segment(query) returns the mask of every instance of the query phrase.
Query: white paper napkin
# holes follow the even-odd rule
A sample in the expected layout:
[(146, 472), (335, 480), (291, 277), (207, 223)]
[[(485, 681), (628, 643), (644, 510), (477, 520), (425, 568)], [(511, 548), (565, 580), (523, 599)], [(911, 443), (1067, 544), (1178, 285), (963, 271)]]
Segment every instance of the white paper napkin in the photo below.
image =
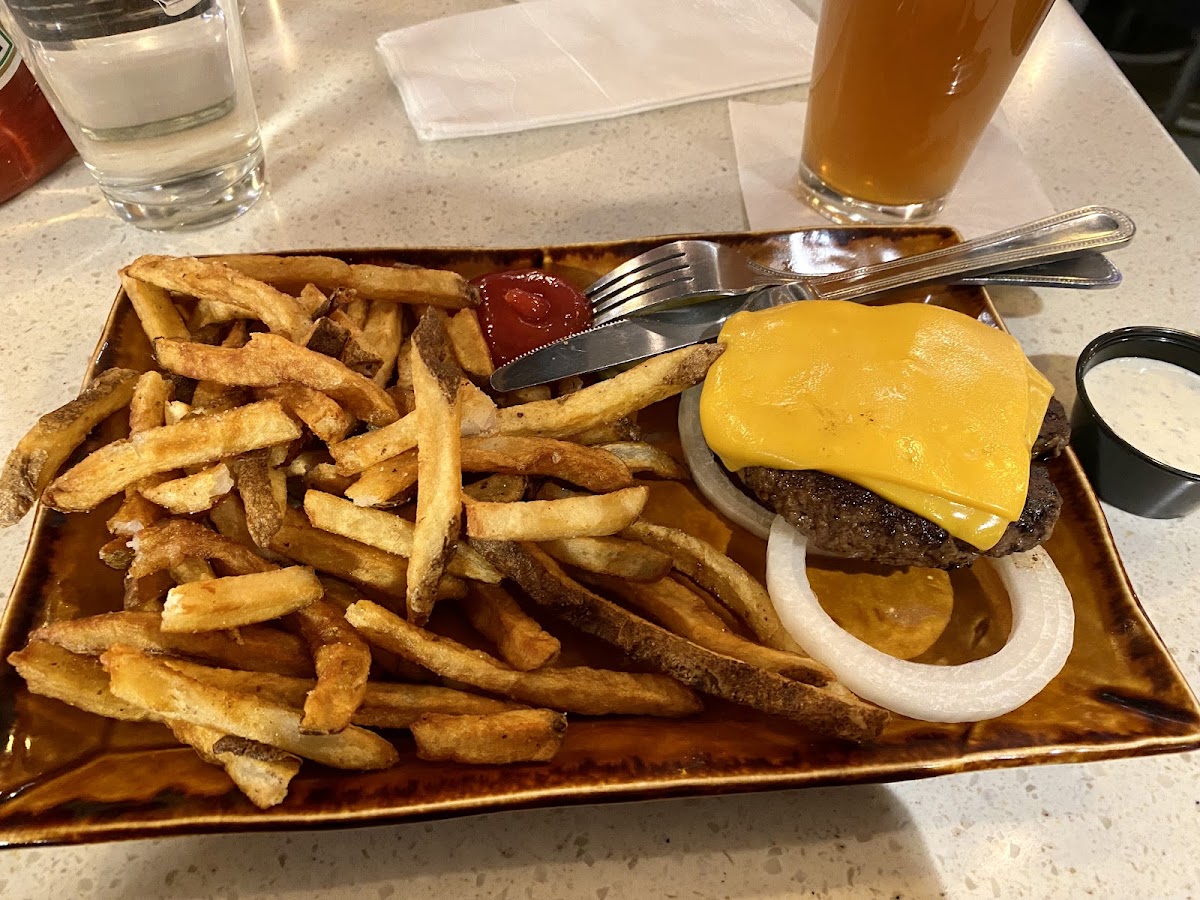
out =
[[(772, 230), (828, 224), (828, 220), (807, 206), (798, 196), (796, 182), (807, 102), (797, 102), (769, 105), (730, 101), (729, 113), (735, 145), (741, 188), (749, 226), (753, 230)], [(1052, 214), (1055, 210), (1010, 131), (1002, 112), (998, 112), (986, 131), (936, 222), (954, 227), (966, 240)]]
[(424, 22), (383, 35), (376, 43), (419, 137), (426, 140), (493, 134), (613, 117), (686, 102), (805, 82), (809, 79), (816, 24), (789, 0), (537, 0)]

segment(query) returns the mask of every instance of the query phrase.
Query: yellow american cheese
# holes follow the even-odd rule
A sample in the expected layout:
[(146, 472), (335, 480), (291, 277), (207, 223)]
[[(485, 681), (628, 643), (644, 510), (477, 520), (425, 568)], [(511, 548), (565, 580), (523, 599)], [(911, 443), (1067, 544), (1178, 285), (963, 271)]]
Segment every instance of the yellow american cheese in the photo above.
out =
[(731, 471), (753, 465), (796, 470), (815, 469), (852, 481), (938, 524), (949, 533), (986, 550), (1023, 510), (1028, 484), (1030, 454), (1053, 388), (1029, 363), (1015, 339), (968, 316), (936, 306), (911, 304), (871, 307), (841, 302), (803, 301), (760, 312), (738, 313), (727, 322), (718, 339), (726, 348), (708, 372), (701, 401), (701, 420), (706, 440)]

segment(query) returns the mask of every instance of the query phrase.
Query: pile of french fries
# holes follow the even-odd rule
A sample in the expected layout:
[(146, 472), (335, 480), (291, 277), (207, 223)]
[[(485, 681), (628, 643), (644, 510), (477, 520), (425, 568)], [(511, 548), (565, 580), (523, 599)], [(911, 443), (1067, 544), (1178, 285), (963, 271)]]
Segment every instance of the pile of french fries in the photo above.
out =
[[(111, 541), (96, 549), (106, 564), (124, 571), (124, 607), (102, 615), (48, 623), (8, 659), (33, 691), (109, 718), (161, 722), (263, 808), (282, 802), (303, 758), (349, 771), (380, 769), (396, 764), (400, 753), (380, 731), (408, 730), (420, 759), (490, 764), (549, 760), (562, 745), (569, 715), (690, 716), (702, 708), (697, 691), (793, 719), (820, 733), (861, 741), (879, 733), (887, 714), (852, 695), (788, 638), (762, 585), (724, 554), (694, 536), (640, 519), (649, 491), (643, 479), (687, 479), (676, 460), (637, 437), (637, 412), (700, 381), (720, 349), (708, 344), (665, 354), (608, 380), (586, 385), (580, 379), (508, 395), (490, 393), (491, 358), (474, 311), (477, 295), (457, 273), (402, 266), (351, 265), (326, 257), (237, 256), (211, 260), (142, 256), (121, 272), (121, 283), (153, 347), (158, 371), (105, 370), (69, 404), (43, 417), (13, 450), (0, 476), (0, 524), (14, 524), (38, 501), (67, 513), (105, 508)], [(559, 664), (558, 622), (576, 627), (622, 649), (630, 671)], [(63, 467), (97, 424), (126, 410), (130, 436), (98, 448), (64, 471)], [(472, 648), (438, 632), (432, 613), (451, 604), (475, 633)]]

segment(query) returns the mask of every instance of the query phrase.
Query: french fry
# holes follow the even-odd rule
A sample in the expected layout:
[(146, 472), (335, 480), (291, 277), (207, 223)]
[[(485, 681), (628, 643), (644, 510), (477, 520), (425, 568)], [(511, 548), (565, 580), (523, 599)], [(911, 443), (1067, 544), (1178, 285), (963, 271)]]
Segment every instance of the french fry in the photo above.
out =
[(108, 675), (95, 657), (76, 654), (47, 641), (32, 640), (22, 649), (9, 654), (8, 661), (24, 680), (31, 693), (56, 699), (75, 707), (104, 717), (129, 721), (147, 721), (155, 718), (152, 714), (136, 705), (119, 699), (110, 692)]
[(267, 451), (259, 450), (239, 457), (233, 464), (233, 474), (244, 515), (245, 523), (250, 536), (256, 546), (264, 548), (269, 547), (272, 539), (282, 525), (286, 498), (277, 496), (271, 473)]
[[(347, 330), (347, 339), (338, 358), (346, 367), (368, 379), (373, 379), (382, 366), (382, 360), (366, 340), (363, 334), (361, 324), (353, 320), (344, 310), (338, 309), (330, 313), (330, 319)], [(362, 320), (365, 325), (365, 301)]]
[(828, 668), (806, 656), (781, 651), (752, 642), (729, 630), (717, 615), (712, 612), (702, 598), (683, 584), (669, 578), (649, 583), (637, 583), (620, 578), (600, 577), (595, 580), (606, 592), (616, 595), (627, 605), (647, 616), (669, 630), (715, 652), (743, 660), (759, 668), (778, 673), (788, 678), (819, 686), (830, 684), (836, 679)]
[(571, 441), (587, 446), (603, 446), (611, 443), (630, 442), (641, 440), (641, 431), (635, 421), (633, 416), (624, 416), (615, 420), (594, 426), (570, 437)]
[(536, 602), (564, 621), (622, 649), (632, 659), (707, 693), (804, 724), (817, 732), (858, 742), (876, 737), (889, 718), (888, 713), (857, 698), (839, 684), (819, 687), (788, 679), (722, 653), (714, 652), (675, 634), (595, 594), (568, 577), (553, 560), (533, 544), (473, 540), (473, 546), (516, 583)]
[[(353, 475), (417, 447), (417, 417), (415, 412), (411, 412), (392, 424), (348, 439), (329, 448), (341, 474)], [(496, 407), (489, 397), (464, 378), (460, 384), (462, 413), (460, 433), (464, 436), (486, 433), (494, 429), (496, 421)]]
[(225, 384), (252, 387), (269, 387), (288, 381), (295, 381), (328, 395), (352, 414), (375, 426), (387, 425), (399, 418), (394, 403), (378, 384), (352, 371), (337, 360), (293, 343), (277, 335), (256, 333), (243, 348), (214, 347), (194, 342), (161, 339), (155, 343), (155, 356), (160, 366), (176, 374)]
[(178, 720), (168, 720), (167, 725), (178, 740), (192, 747), (204, 762), (222, 767), (240, 791), (259, 808), (266, 809), (279, 804), (285, 799), (290, 782), (300, 769), (300, 757), (259, 742), (225, 734), (217, 730)]
[(462, 409), (459, 390), (461, 373), (454, 359), (445, 330), (445, 314), (435, 309), (427, 311), (414, 331), (412, 368), (418, 435), (418, 479), (423, 486), (418, 492), (416, 521), (413, 537), (406, 599), (409, 619), (421, 625), (427, 620), (436, 599), (437, 585), (457, 545), (461, 513), (461, 491), (460, 438)]
[(396, 404), (398, 410), (404, 413), (411, 412), (414, 408), (414, 400), (412, 384), (412, 372), (411, 368), (412, 352), (411, 339), (405, 339), (398, 354), (397, 360), (395, 384), (388, 391)]
[(296, 299), (218, 262), (157, 256), (142, 256), (129, 265), (126, 271), (129, 276), (162, 288), (206, 300), (222, 302), (238, 307), (265, 323), (271, 331), (292, 338), (302, 333), (311, 323), (304, 308)]
[(178, 583), (168, 570), (164, 569), (147, 576), (136, 578), (126, 573), (123, 586), (123, 609), (128, 612), (139, 613), (151, 612), (156, 614), (161, 613), (163, 602), (169, 589)]
[(530, 671), (551, 663), (559, 656), (561, 645), (557, 638), (545, 631), (538, 622), (526, 614), (512, 597), (501, 586), (485, 584), (473, 584), (468, 587), (468, 594), (458, 602), (473, 627), (496, 646), (500, 656), (507, 664), (520, 671)]
[(581, 376), (576, 375), (564, 378), (555, 383), (552, 389), (553, 396), (560, 397), (582, 390), (585, 384)]
[(141, 487), (140, 491), (144, 497), (156, 505), (178, 515), (196, 514), (211, 508), (220, 497), (228, 493), (233, 487), (233, 478), (225, 462), (219, 462), (190, 475)]
[(141, 374), (138, 378), (130, 402), (129, 423), (130, 431), (135, 433), (164, 425), (165, 406), (171, 400), (172, 386), (158, 372), (150, 371)]
[(24, 435), (9, 455), (0, 474), (0, 527), (13, 525), (19, 521), (44, 492), (60, 468), (96, 425), (131, 401), (138, 378), (137, 373), (126, 369), (111, 369), (97, 376), (81, 393), (78, 398), (41, 417), (31, 430)]
[(518, 406), (524, 404), (549, 401), (553, 395), (548, 385), (535, 385), (502, 393), (497, 395), (498, 406), (505, 407)]
[(105, 543), (100, 549), (98, 556), (104, 564), (111, 568), (121, 570), (126, 569), (132, 561), (134, 554), (127, 537), (122, 534)]
[[(271, 549), (296, 562), (402, 601), (406, 596), (408, 561), (403, 558), (337, 535), (317, 529), (285, 522), (272, 540)], [(465, 594), (465, 586), (462, 581), (452, 576), (443, 576), (437, 586), (438, 597), (457, 597)]]
[(128, 274), (128, 270), (121, 270), (120, 277), (122, 286), (151, 344), (158, 338), (164, 337), (188, 339), (190, 334), (179, 312), (172, 301), (167, 291), (160, 287), (137, 279)]
[(322, 588), (312, 568), (297, 566), (267, 572), (218, 578), (181, 584), (169, 591), (163, 609), (161, 625), (163, 632), (201, 632), (232, 628), (269, 621), (291, 613), (321, 598)]
[(311, 318), (315, 318), (324, 315), (330, 310), (330, 299), (315, 285), (307, 282), (299, 291), (296, 298)]
[[(220, 411), (243, 405), (249, 401), (246, 390), (239, 387), (232, 387), (212, 381), (203, 380), (196, 383), (191, 402), (194, 409), (205, 413)], [(223, 348), (238, 349), (246, 344), (249, 334), (247, 324), (243, 318), (233, 323), (220, 343)]]
[(484, 478), (463, 487), (463, 492), (466, 497), (475, 500), (487, 502), (515, 502), (523, 499), (527, 490), (529, 481), (525, 476), (496, 474)]
[(183, 467), (209, 464), (225, 457), (293, 440), (301, 435), (299, 426), (274, 401), (266, 401), (142, 432), (128, 439), (114, 442), (94, 452), (49, 485), (44, 494), (45, 501), (54, 508), (64, 511), (79, 511), (92, 508), (114, 494), (150, 475)]
[(344, 410), (337, 402), (327, 395), (297, 382), (284, 382), (276, 385), (255, 390), (257, 398), (276, 400), (289, 413), (304, 423), (315, 436), (326, 443), (333, 444), (343, 440), (356, 424), (355, 418)]
[[(415, 528), (414, 524), (391, 513), (357, 506), (350, 501), (311, 489), (305, 494), (304, 509), (313, 527), (336, 534), (402, 557), (411, 557)], [(502, 577), (465, 543), (457, 542), (453, 556), (446, 563), (446, 571), (457, 576), (497, 584)]]
[(774, 649), (803, 654), (803, 650), (785, 630), (766, 589), (737, 563), (705, 542), (680, 530), (638, 521), (624, 530), (620, 536), (641, 542), (671, 557), (674, 568), (710, 593), (736, 615), (763, 644)]
[[(365, 727), (398, 729), (406, 728), (423, 715), (430, 713), (453, 715), (479, 715), (524, 708), (519, 704), (435, 685), (367, 681), (362, 702), (353, 714), (353, 723)], [(172, 657), (160, 657), (164, 663), (186, 676), (224, 690), (255, 695), (297, 709), (303, 708), (307, 696), (316, 683), (310, 678), (211, 667)], [(386, 652), (375, 648), (374, 653)]]
[(688, 471), (664, 451), (650, 444), (639, 441), (623, 441), (600, 445), (599, 448), (613, 454), (624, 463), (632, 474), (647, 473), (663, 479), (676, 480), (688, 480)]
[(200, 558), (189, 558), (170, 568), (169, 573), (178, 585), (194, 582), (213, 580), (216, 576), (208, 562)]
[(101, 661), (109, 673), (112, 692), (119, 698), (140, 705), (163, 718), (187, 722), (263, 743), (335, 768), (352, 769), (384, 769), (398, 762), (398, 754), (391, 744), (371, 732), (352, 726), (335, 735), (305, 735), (300, 730), (300, 715), (290, 708), (248, 695), (218, 689), (181, 674), (162, 662), (131, 648), (115, 647), (102, 654)]
[(638, 582), (654, 582), (664, 577), (671, 571), (672, 563), (670, 557), (641, 543), (613, 537), (574, 537), (543, 542), (542, 547), (550, 556), (558, 561), (592, 573), (607, 575)]
[(365, 322), (362, 329), (364, 341), (380, 360), (380, 367), (372, 379), (382, 387), (389, 383), (395, 370), (398, 354), (403, 341), (402, 318), (401, 308), (396, 304), (380, 300), (370, 301)]
[(380, 606), (369, 601), (360, 601), (347, 609), (346, 618), (370, 643), (399, 654), (445, 677), (523, 702), (586, 715), (626, 714), (677, 717), (691, 714), (701, 709), (696, 695), (672, 679), (659, 675), (646, 675), (581, 667), (549, 668), (526, 672), (515, 671), (483, 653), (474, 651), (409, 623)]
[(237, 541), (211, 531), (198, 523), (182, 519), (172, 519), (157, 523), (139, 532), (134, 542), (134, 557), (129, 569), (131, 577), (139, 578), (180, 566), (190, 559), (216, 560), (228, 574), (241, 575), (270, 571), (276, 567)]
[(366, 299), (406, 303), (417, 303), (448, 308), (472, 307), (478, 304), (478, 295), (461, 276), (449, 271), (425, 269), (413, 266), (396, 267), (372, 265), (351, 265), (331, 257), (305, 256), (230, 255), (221, 258), (223, 263), (254, 278), (274, 285), (282, 290), (298, 290), (304, 283), (311, 283), (328, 293), (338, 288), (354, 289)]
[(314, 352), (337, 359), (341, 356), (350, 335), (348, 329), (326, 315), (315, 320), (312, 325), (302, 338), (296, 341), (300, 345)]
[(462, 442), (462, 466), (464, 471), (556, 477), (595, 492), (606, 492), (632, 487), (633, 481), (625, 464), (607, 451), (549, 438), (496, 435), (464, 438)]
[(463, 309), (451, 316), (446, 323), (447, 333), (460, 367), (469, 375), (481, 380), (487, 380), (495, 370), (490, 351), (483, 334), (477, 314), (474, 309)]
[(452, 715), (426, 714), (412, 724), (411, 729), (419, 758), (427, 760), (443, 760), (469, 764), (507, 764), (521, 762), (540, 762), (552, 759), (560, 747), (567, 728), (566, 715), (551, 710), (529, 709), (482, 715)]
[(500, 409), (498, 429), (501, 434), (518, 435), (535, 435), (563, 438), (620, 418), (680, 392), (702, 380), (711, 364), (723, 350), (718, 344), (699, 344), (654, 357), (614, 377), (562, 397)]
[(317, 676), (316, 682), (304, 701), (304, 714), (300, 727), (304, 734), (328, 734), (340, 732), (350, 725), (354, 714), (364, 699), (372, 660), (369, 646), (346, 621), (342, 611), (335, 605), (320, 600), (297, 610), (291, 617), (312, 652)]
[[(127, 488), (127, 496), (106, 524), (111, 535), (126, 536), (135, 534), (164, 517), (165, 511), (132, 488)], [(149, 481), (160, 476), (152, 476)]]
[(47, 641), (74, 653), (95, 656), (116, 645), (133, 647), (149, 653), (175, 654), (232, 668), (311, 677), (314, 668), (306, 646), (300, 638), (265, 626), (247, 626), (240, 629), (237, 640), (222, 632), (198, 634), (168, 633), (161, 630), (159, 614), (152, 612), (114, 612), (78, 619), (53, 622), (34, 631), (30, 639)]
[(466, 530), (469, 537), (499, 540), (545, 541), (573, 537), (611, 535), (620, 531), (636, 519), (647, 501), (648, 489), (644, 487), (632, 487), (600, 495), (587, 495), (556, 500), (545, 500), (508, 503), (490, 503), (470, 500), (466, 502)]

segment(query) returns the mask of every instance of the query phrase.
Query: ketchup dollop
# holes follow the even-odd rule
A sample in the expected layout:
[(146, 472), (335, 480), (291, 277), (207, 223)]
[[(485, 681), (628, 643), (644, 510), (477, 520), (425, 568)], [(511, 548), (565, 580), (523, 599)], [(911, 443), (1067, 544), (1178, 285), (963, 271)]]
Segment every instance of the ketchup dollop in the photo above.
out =
[(525, 269), (492, 273), (477, 277), (470, 282), (480, 291), (481, 302), (477, 310), (484, 335), (490, 348), (494, 365), (502, 365), (532, 350), (590, 327), (592, 320), (590, 306), (586, 297), (574, 287), (561, 279), (536, 269)]

